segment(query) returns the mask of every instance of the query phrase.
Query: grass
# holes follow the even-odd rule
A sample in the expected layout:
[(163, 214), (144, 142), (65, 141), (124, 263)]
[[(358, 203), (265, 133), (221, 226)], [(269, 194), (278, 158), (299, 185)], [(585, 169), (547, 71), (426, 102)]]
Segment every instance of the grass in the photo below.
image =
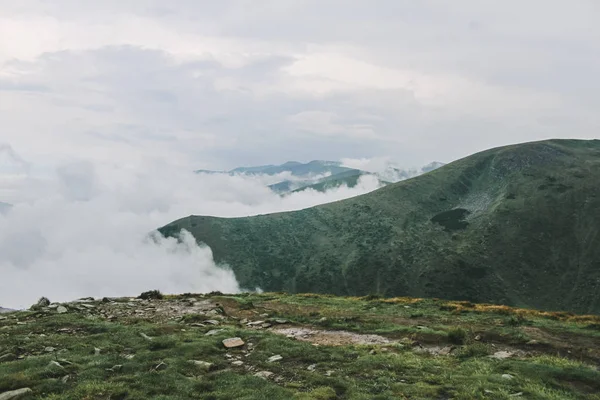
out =
[[(120, 307), (119, 303), (95, 303), (96, 309), (76, 310), (71, 304), (66, 315), (43, 310), (14, 313), (0, 321), (0, 355), (13, 354), (16, 359), (0, 362), (0, 393), (25, 387), (34, 390), (26, 399), (409, 399), (510, 399), (521, 391), (526, 399), (600, 399), (600, 373), (594, 365), (600, 361), (600, 340), (595, 331), (587, 328), (590, 320), (556, 319), (531, 313), (524, 325), (506, 324), (507, 319), (520, 314), (521, 310), (455, 313), (438, 300), (407, 299), (353, 298), (313, 295), (265, 294), (194, 296), (212, 300), (212, 309), (224, 314), (218, 327), (224, 331), (211, 336), (204, 335), (214, 326), (201, 327), (189, 325), (197, 319), (153, 312), (141, 316), (131, 312), (109, 322), (105, 311)], [(285, 325), (332, 331), (341, 330), (363, 334), (382, 334), (393, 342), (381, 345), (365, 344), (330, 346), (292, 339), (267, 329), (253, 329), (241, 323), (241, 319), (274, 321), (283, 318), (288, 321)], [(180, 306), (186, 297), (164, 296), (163, 300), (147, 300), (143, 305)], [(506, 347), (527, 354), (503, 360), (492, 359), (488, 356)], [(419, 346), (454, 346), (451, 354), (441, 355), (418, 351)], [(247, 345), (240, 349), (225, 349), (220, 341), (230, 337), (241, 337)], [(547, 342), (536, 346), (526, 345), (525, 331), (546, 337)], [(189, 360), (204, 361), (213, 364), (204, 370)], [(273, 372), (268, 380), (253, 375), (260, 371)], [(276, 363), (267, 361), (274, 354), (284, 358)], [(244, 365), (236, 367), (231, 361), (240, 359)], [(591, 346), (591, 351), (581, 353), (582, 346)], [(195, 311), (188, 315), (197, 316), (207, 311)], [(502, 378), (509, 373), (514, 379)]]

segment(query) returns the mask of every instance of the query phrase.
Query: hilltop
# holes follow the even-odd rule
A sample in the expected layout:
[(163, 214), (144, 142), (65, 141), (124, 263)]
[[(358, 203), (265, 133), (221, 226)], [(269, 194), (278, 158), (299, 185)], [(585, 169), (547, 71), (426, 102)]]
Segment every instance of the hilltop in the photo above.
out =
[(368, 295), (430, 297), (496, 303), (551, 310), (566, 310), (585, 313), (600, 313), (600, 186), (600, 141), (550, 140), (491, 149), (462, 159), (415, 178), (390, 185), (369, 194), (300, 211), (233, 219), (192, 216), (174, 222), (160, 229), (164, 235), (177, 235), (183, 228), (211, 247), (216, 261), (229, 264), (244, 287), (275, 291), (331, 293), (341, 295)]
[(600, 399), (600, 317), (551, 313), (491, 305), (413, 298), (343, 297), (270, 293), (225, 295), (220, 293), (167, 296), (153, 290), (135, 298), (88, 298), (61, 304), (42, 300), (30, 310), (0, 315), (0, 399), (126, 399), (133, 400), (224, 399), (315, 400), (356, 399), (538, 399), (555, 400)]

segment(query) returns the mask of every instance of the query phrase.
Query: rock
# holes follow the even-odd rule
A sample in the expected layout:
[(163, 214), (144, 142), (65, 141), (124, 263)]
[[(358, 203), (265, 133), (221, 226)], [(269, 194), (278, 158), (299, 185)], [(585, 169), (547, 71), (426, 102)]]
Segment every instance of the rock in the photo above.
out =
[(522, 392), (517, 392), (519, 393), (510, 394), (509, 397), (519, 397), (523, 396), (524, 393)]
[(317, 366), (316, 364), (313, 364), (307, 367), (308, 372), (309, 371), (315, 371)]
[(502, 377), (503, 379), (510, 380), (514, 379), (514, 376), (509, 374), (503, 374)]
[(495, 354), (488, 356), (491, 358), (502, 360), (512, 357), (514, 354), (514, 353), (506, 351), (501, 351), (494, 353)]
[(44, 307), (48, 307), (51, 303), (49, 299), (45, 297), (41, 297), (36, 304), (35, 307), (41, 308)]
[(238, 337), (234, 337), (236, 338), (232, 338), (226, 339), (222, 341), (223, 345), (227, 348), (235, 348), (244, 346), (245, 342), (240, 338)]
[(59, 314), (63, 314), (68, 312), (68, 309), (66, 307), (62, 306), (58, 306), (56, 309), (57, 313)]
[(99, 348), (94, 348), (94, 355), (98, 356), (99, 355), (101, 354), (101, 349)]
[(260, 317), (264, 318), (268, 318), (269, 316), (269, 314), (267, 313), (263, 313), (265, 314), (260, 314)]
[(144, 333), (142, 332), (140, 332), (140, 336), (145, 339), (149, 341), (152, 341), (153, 339), (154, 338), (150, 337)]
[(206, 333), (205, 332), (205, 336), (211, 336), (216, 335), (224, 331), (224, 329), (214, 329), (216, 330), (211, 330)]
[(327, 371), (326, 371), (325, 375), (329, 377), (333, 375), (336, 372), (333, 370), (329, 370)]
[(165, 362), (160, 362), (160, 363), (152, 368), (153, 371), (157, 371), (166, 369), (167, 368), (167, 364), (163, 363)]
[(9, 400), (16, 399), (21, 396), (32, 392), (33, 391), (29, 388), (24, 388), (20, 389), (7, 392), (0, 394), (0, 400)]
[(196, 366), (205, 371), (209, 371), (213, 368), (214, 364), (209, 362), (194, 360), (189, 360), (188, 362)]
[(64, 385), (65, 384), (70, 380), (70, 375), (65, 375), (62, 379), (61, 377), (61, 381)]
[(260, 378), (267, 379), (273, 376), (274, 374), (273, 372), (267, 371), (261, 371), (253, 375)]
[(318, 322), (323, 323), (327, 321), (327, 318), (326, 317), (322, 317)]
[(273, 325), (269, 323), (265, 323), (260, 326), (260, 327), (264, 329), (270, 328)]
[(249, 322), (248, 321), (247, 326), (256, 326), (261, 325), (265, 323), (265, 321), (259, 320), (261, 321), (257, 321)]
[(537, 345), (540, 343), (536, 340), (531, 340), (526, 343), (528, 345)]
[(96, 308), (96, 306), (92, 304), (82, 304), (81, 306), (88, 309), (92, 309)]
[(45, 347), (44, 351), (50, 353), (55, 351), (57, 350), (53, 347)]
[(50, 309), (55, 309), (59, 307), (59, 304), (57, 303), (53, 303), (55, 304), (51, 304), (47, 307)]
[(116, 372), (121, 370), (123, 366), (124, 365), (114, 365), (113, 367), (109, 368), (106, 369), (106, 371), (112, 372)]
[(9, 353), (1, 356), (0, 357), (0, 362), (6, 362), (13, 361), (17, 359), (17, 357), (15, 354)]
[(56, 367), (61, 369), (65, 369), (64, 368), (61, 364), (56, 361), (49, 361), (51, 362), (47, 365), (50, 367)]
[(244, 364), (244, 362), (242, 361), (236, 360), (238, 361), (234, 361), (233, 360), (232, 365), (236, 366), (240, 367), (238, 366), (243, 366)]
[(206, 325), (201, 323), (193, 323), (189, 325), (192, 327), (206, 327)]
[(474, 340), (479, 341), (482, 339), (481, 335), (476, 335), (474, 339)]
[(280, 355), (275, 355), (271, 357), (266, 361), (270, 362), (270, 363), (279, 361), (283, 359), (284, 358)]
[(203, 322), (205, 322), (205, 323), (213, 325), (219, 325), (219, 322), (215, 320), (207, 320)]
[(284, 319), (275, 319), (274, 322), (278, 324), (284, 324), (288, 323), (288, 321)]

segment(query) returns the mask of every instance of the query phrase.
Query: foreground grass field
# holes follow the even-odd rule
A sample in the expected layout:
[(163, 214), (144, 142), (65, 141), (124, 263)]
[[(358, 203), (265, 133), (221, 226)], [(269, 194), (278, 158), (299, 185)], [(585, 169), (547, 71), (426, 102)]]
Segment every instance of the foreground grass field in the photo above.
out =
[[(257, 294), (225, 295), (221, 294), (169, 296), (151, 293), (143, 299), (88, 299), (66, 304), (42, 304), (34, 310), (0, 315), (0, 398), (18, 389), (32, 389), (18, 399), (413, 399), (600, 399), (600, 317), (551, 313), (461, 302), (404, 298), (384, 299), (376, 297), (350, 298), (315, 295)], [(244, 345), (226, 349), (223, 340), (240, 337)]]

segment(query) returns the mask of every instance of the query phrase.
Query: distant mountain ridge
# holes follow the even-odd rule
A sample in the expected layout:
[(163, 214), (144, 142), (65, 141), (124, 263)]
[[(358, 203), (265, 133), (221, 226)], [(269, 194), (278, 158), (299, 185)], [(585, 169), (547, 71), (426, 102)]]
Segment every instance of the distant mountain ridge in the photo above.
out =
[(166, 236), (176, 236), (183, 228), (211, 247), (216, 261), (230, 264), (243, 288), (259, 287), (266, 291), (317, 292), (344, 295), (368, 295), (431, 297), (600, 314), (600, 152), (600, 140), (551, 140), (502, 147), (475, 154), (418, 177), (393, 184), (364, 195), (299, 211), (232, 219), (198, 216), (183, 218), (159, 229)]
[(444, 164), (437, 162), (429, 164), (420, 170), (404, 170), (391, 166), (380, 173), (370, 172), (346, 166), (340, 161), (314, 160), (307, 163), (302, 163), (295, 161), (289, 161), (280, 165), (269, 165), (245, 167), (240, 167), (227, 171), (197, 170), (196, 173), (240, 175), (266, 175), (273, 176), (288, 173), (292, 177), (268, 186), (275, 192), (285, 194), (310, 189), (322, 191), (342, 186), (352, 187), (356, 186), (361, 176), (369, 175), (376, 177), (382, 186), (394, 182), (412, 177), (430, 171)]

